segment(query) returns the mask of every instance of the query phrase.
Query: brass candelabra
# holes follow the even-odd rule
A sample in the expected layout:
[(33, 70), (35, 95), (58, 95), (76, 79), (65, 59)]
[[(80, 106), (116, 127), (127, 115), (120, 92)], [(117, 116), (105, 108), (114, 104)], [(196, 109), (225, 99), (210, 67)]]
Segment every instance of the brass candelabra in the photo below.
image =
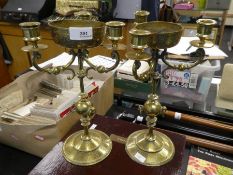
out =
[[(37, 59), (41, 57), (39, 51), (48, 47), (42, 44), (36, 43), (41, 39), (39, 29), (40, 23), (36, 22), (25, 22), (20, 24), (23, 31), (24, 39), (29, 45), (22, 48), (23, 51), (30, 52), (32, 53), (32, 61), (33, 65), (37, 70), (56, 75), (64, 71), (71, 71), (72, 75), (69, 79), (73, 79), (76, 75), (80, 81), (80, 99), (76, 104), (76, 111), (80, 116), (81, 125), (83, 126), (83, 130), (77, 132), (68, 137), (64, 143), (63, 148), (63, 154), (66, 160), (74, 164), (79, 165), (86, 166), (95, 164), (105, 159), (109, 154), (112, 148), (112, 142), (108, 135), (98, 130), (88, 130), (91, 120), (95, 114), (95, 109), (88, 98), (87, 94), (84, 91), (84, 78), (88, 76), (88, 71), (92, 69), (100, 73), (106, 73), (116, 68), (120, 61), (119, 55), (117, 51), (118, 45), (118, 41), (123, 38), (122, 29), (124, 27), (125, 23), (117, 21), (112, 21), (105, 24), (103, 22), (87, 20), (65, 20), (50, 22), (49, 25), (51, 29), (53, 39), (57, 44), (70, 49), (70, 53), (72, 56), (71, 60), (67, 64), (63, 66), (44, 68), (40, 67), (37, 63)], [(106, 28), (107, 37), (112, 43), (112, 52), (111, 57), (115, 60), (115, 64), (110, 67), (96, 66), (88, 59), (88, 48), (98, 47), (103, 42), (105, 35), (105, 30)], [(78, 67), (76, 71), (70, 67), (74, 61), (76, 56), (78, 57)], [(86, 68), (82, 65), (85, 62), (90, 66)], [(84, 14), (85, 18), (89, 15)]]
[[(40, 67), (37, 63), (37, 59), (41, 57), (39, 50), (47, 49), (46, 45), (36, 43), (41, 39), (39, 29), (40, 23), (36, 22), (25, 22), (20, 24), (24, 36), (24, 40), (28, 45), (22, 48), (23, 51), (32, 53), (32, 63), (37, 70), (56, 75), (64, 71), (71, 71), (72, 75), (71, 79), (77, 76), (80, 81), (80, 99), (76, 105), (76, 112), (80, 115), (80, 119), (83, 130), (77, 132), (68, 137), (64, 143), (63, 148), (63, 154), (66, 160), (74, 164), (79, 165), (86, 166), (95, 164), (103, 160), (109, 155), (112, 148), (112, 143), (108, 135), (98, 130), (88, 130), (91, 120), (95, 114), (95, 109), (89, 100), (84, 90), (84, 78), (88, 76), (88, 71), (92, 69), (100, 73), (106, 73), (116, 68), (120, 60), (117, 50), (122, 50), (122, 46), (118, 45), (118, 41), (123, 38), (123, 32), (124, 22), (112, 21), (105, 23), (97, 21), (89, 20), (89, 14), (82, 13), (84, 19), (78, 20), (70, 20), (56, 21), (49, 23), (55, 43), (70, 49), (71, 59), (66, 65), (54, 67), (44, 68)], [(127, 140), (125, 149), (130, 158), (139, 163), (148, 166), (159, 166), (171, 161), (175, 153), (175, 149), (173, 143), (168, 136), (158, 131), (154, 130), (158, 116), (163, 114), (166, 108), (160, 104), (158, 95), (156, 93), (156, 87), (162, 75), (157, 72), (158, 59), (162, 59), (163, 62), (171, 68), (181, 70), (189, 69), (203, 62), (205, 56), (205, 52), (203, 48), (212, 46), (214, 44), (207, 41), (207, 36), (211, 33), (212, 27), (215, 21), (208, 19), (199, 20), (198, 23), (197, 35), (201, 40), (193, 41), (189, 44), (199, 48), (190, 56), (196, 58), (193, 63), (183, 63), (176, 65), (171, 64), (167, 59), (167, 49), (176, 45), (179, 41), (181, 37), (183, 29), (181, 25), (173, 23), (157, 21), (147, 22), (147, 17), (149, 13), (145, 11), (139, 11), (135, 13), (136, 17), (134, 28), (130, 30), (132, 51), (126, 53), (126, 58), (134, 60), (132, 71), (135, 78), (140, 81), (151, 83), (152, 90), (143, 106), (139, 109), (147, 115), (146, 117), (148, 129), (136, 131), (129, 136)], [(94, 65), (88, 58), (88, 48), (99, 47), (103, 41), (105, 34), (105, 27), (107, 38), (113, 43), (108, 48), (112, 49), (111, 57), (116, 60), (114, 65), (110, 67), (98, 66)], [(149, 65), (149, 69), (139, 75), (138, 70), (140, 67), (140, 61), (146, 61)], [(78, 67), (76, 71), (70, 67), (75, 60), (76, 56), (78, 57)], [(145, 52), (146, 47), (152, 49), (151, 53)], [(86, 68), (82, 65), (85, 61), (90, 66)], [(142, 157), (139, 160), (138, 156)]]
[[(159, 166), (171, 161), (175, 153), (175, 149), (173, 143), (168, 136), (158, 131), (154, 130), (158, 116), (163, 114), (167, 108), (160, 104), (158, 95), (156, 93), (156, 87), (159, 80), (162, 76), (156, 69), (158, 64), (158, 59), (162, 59), (165, 64), (171, 68), (182, 71), (196, 66), (204, 61), (205, 54), (204, 47), (210, 47), (210, 42), (206, 40), (207, 36), (211, 33), (212, 25), (215, 21), (202, 19), (197, 22), (198, 24), (197, 35), (201, 40), (191, 42), (190, 44), (198, 48), (191, 56), (197, 59), (192, 63), (187, 64), (183, 63), (176, 65), (171, 64), (167, 59), (167, 49), (176, 45), (179, 41), (181, 37), (183, 29), (181, 25), (173, 23), (158, 21), (148, 22), (144, 19), (141, 23), (136, 23), (135, 27), (130, 30), (131, 40), (131, 47), (135, 50), (126, 53), (126, 58), (134, 60), (132, 71), (135, 79), (145, 82), (150, 82), (152, 87), (151, 94), (148, 95), (148, 98), (144, 105), (140, 107), (140, 111), (146, 114), (146, 118), (148, 129), (136, 131), (129, 136), (126, 143), (126, 151), (130, 158), (139, 163), (148, 166)], [(140, 61), (146, 61), (149, 65), (149, 69), (139, 75), (137, 72), (141, 65)], [(148, 46), (151, 50), (152, 48), (151, 55), (144, 51)]]

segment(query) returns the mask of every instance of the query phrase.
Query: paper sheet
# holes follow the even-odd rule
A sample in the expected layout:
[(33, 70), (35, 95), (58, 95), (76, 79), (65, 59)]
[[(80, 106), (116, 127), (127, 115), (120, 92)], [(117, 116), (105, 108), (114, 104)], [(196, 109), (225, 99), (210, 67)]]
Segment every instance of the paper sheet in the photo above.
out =
[(18, 90), (18, 91), (13, 92), (7, 96), (1, 99), (0, 100), (0, 113), (3, 113), (1, 112), (6, 111), (18, 105), (23, 102), (23, 94), (22, 90)]

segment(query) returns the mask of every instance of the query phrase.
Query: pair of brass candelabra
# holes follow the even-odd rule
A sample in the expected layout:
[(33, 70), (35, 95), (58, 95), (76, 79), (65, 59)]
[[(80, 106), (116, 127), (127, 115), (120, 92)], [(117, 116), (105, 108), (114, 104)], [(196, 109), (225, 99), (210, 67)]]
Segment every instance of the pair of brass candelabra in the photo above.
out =
[[(71, 59), (66, 65), (46, 68), (41, 68), (37, 63), (37, 59), (41, 56), (39, 51), (47, 48), (48, 46), (36, 43), (41, 39), (39, 29), (40, 23), (36, 22), (25, 22), (20, 24), (23, 31), (24, 39), (29, 45), (23, 47), (21, 50), (32, 53), (32, 63), (37, 70), (56, 75), (64, 71), (71, 71), (72, 75), (71, 80), (75, 75), (79, 78), (81, 91), (79, 100), (76, 105), (76, 112), (80, 115), (80, 119), (83, 130), (76, 132), (67, 138), (63, 146), (63, 154), (66, 160), (77, 165), (86, 166), (95, 164), (105, 159), (110, 154), (112, 147), (112, 142), (108, 135), (98, 130), (88, 130), (91, 120), (95, 114), (95, 109), (89, 100), (84, 90), (84, 84), (83, 79), (88, 75), (88, 71), (92, 69), (100, 73), (106, 73), (116, 68), (120, 61), (118, 50), (121, 50), (117, 42), (123, 38), (123, 29), (125, 23), (118, 21), (112, 21), (105, 23), (97, 21), (85, 20), (69, 20), (55, 21), (48, 23), (51, 30), (53, 39), (57, 44), (70, 49)], [(197, 51), (197, 55), (198, 59), (192, 64), (171, 65), (167, 60), (167, 54), (166, 49), (175, 46), (180, 40), (182, 33), (182, 26), (178, 24), (158, 21), (150, 22), (146, 20), (149, 13), (145, 11), (140, 11), (136, 13), (136, 22), (133, 28), (129, 32), (131, 36), (131, 43), (132, 51), (126, 53), (126, 58), (135, 60), (132, 70), (136, 79), (145, 82), (150, 82), (152, 86), (152, 92), (148, 95), (148, 99), (140, 109), (146, 114), (148, 130), (140, 130), (133, 133), (128, 137), (126, 144), (126, 151), (132, 159), (141, 164), (148, 166), (159, 166), (165, 164), (173, 158), (175, 151), (174, 145), (168, 136), (154, 129), (158, 115), (162, 114), (167, 109), (159, 103), (159, 99), (156, 93), (156, 85), (161, 76), (156, 70), (158, 59), (162, 59), (168, 66), (182, 70), (192, 67), (202, 62), (205, 55), (203, 51)], [(112, 67), (96, 66), (88, 59), (88, 48), (100, 46), (103, 41), (105, 36), (105, 31), (107, 37), (112, 43), (111, 47), (112, 51), (111, 57), (116, 60)], [(201, 21), (199, 33), (201, 40), (191, 44), (200, 48), (205, 47), (205, 39), (209, 34), (212, 24), (212, 20)], [(139, 76), (137, 72), (140, 67), (140, 61), (147, 61), (149, 65), (149, 69)], [(78, 67), (76, 71), (70, 67), (74, 61), (76, 56), (78, 57)], [(143, 51), (148, 47), (152, 49), (151, 54)], [(146, 159), (141, 161), (134, 155), (140, 155)], [(84, 62), (88, 63), (89, 67), (83, 67)]]

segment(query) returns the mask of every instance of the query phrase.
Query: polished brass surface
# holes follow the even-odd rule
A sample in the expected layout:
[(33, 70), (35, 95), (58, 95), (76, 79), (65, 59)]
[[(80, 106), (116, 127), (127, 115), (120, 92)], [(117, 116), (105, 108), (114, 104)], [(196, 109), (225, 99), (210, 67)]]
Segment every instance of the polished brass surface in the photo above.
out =
[(100, 1), (98, 0), (56, 0), (56, 9), (55, 9), (57, 13), (65, 16), (68, 15), (72, 14), (72, 12), (76, 12), (85, 9), (98, 11), (100, 7)]
[(214, 43), (211, 41), (206, 40), (203, 42), (200, 41), (202, 40), (194, 40), (190, 42), (191, 45), (195, 47), (202, 48), (210, 48), (214, 46)]
[(32, 42), (40, 40), (40, 30), (39, 32), (40, 23), (38, 22), (22, 22), (24, 23), (20, 23), (19, 25), (21, 28), (22, 29), (24, 38), (23, 37), (24, 41), (28, 42)]
[(91, 12), (84, 10), (78, 12), (74, 12), (74, 16), (77, 16), (77, 19), (82, 20), (91, 20), (92, 14)]
[[(127, 48), (127, 46), (125, 44), (119, 43), (118, 42), (117, 47), (114, 48), (114, 50), (121, 51), (122, 50), (126, 50)], [(103, 48), (104, 47), (107, 49), (112, 50), (113, 48), (112, 44), (103, 44)]]
[(147, 43), (148, 44), (149, 35), (151, 35), (151, 32), (144, 30), (132, 29), (128, 32), (131, 34), (131, 47), (134, 49), (144, 49), (148, 47)]
[(26, 52), (34, 52), (32, 51), (36, 52), (40, 52), (38, 51), (46, 49), (49, 47), (47, 45), (43, 44), (37, 44), (36, 46), (30, 45), (25, 46), (20, 49)]
[(200, 19), (198, 20), (197, 21), (197, 37), (199, 37), (199, 40), (194, 40), (190, 42), (191, 45), (195, 47), (202, 48), (209, 48), (214, 46), (214, 43), (212, 41), (208, 40), (207, 41), (208, 36), (212, 33), (212, 29), (213, 27), (216, 23), (216, 21), (211, 19)]
[[(68, 137), (63, 146), (63, 154), (66, 160), (73, 164), (83, 166), (87, 166), (95, 164), (101, 161), (107, 157), (111, 151), (112, 147), (112, 143), (109, 136), (98, 130), (89, 130), (90, 123), (95, 114), (95, 109), (84, 90), (84, 77), (92, 78), (88, 76), (88, 71), (92, 69), (100, 73), (105, 73), (111, 71), (117, 67), (120, 61), (119, 53), (116, 50), (119, 39), (123, 38), (122, 33), (122, 28), (125, 24), (117, 21), (110, 23), (108, 27), (119, 30), (118, 32), (114, 32), (117, 39), (112, 40), (112, 51), (111, 55), (115, 62), (111, 67), (106, 67), (102, 65), (94, 65), (88, 58), (88, 52), (87, 48), (90, 48), (98, 46), (102, 43), (105, 35), (105, 23), (96, 21), (86, 20), (64, 20), (62, 21), (58, 21), (50, 22), (49, 25), (52, 30), (52, 35), (55, 42), (65, 47), (70, 48), (70, 53), (73, 57), (66, 65), (46, 68), (42, 68), (37, 64), (36, 60), (41, 57), (39, 51), (46, 48), (41, 44), (37, 44), (37, 41), (32, 41), (32, 46), (23, 47), (22, 50), (31, 52), (33, 57), (32, 62), (34, 66), (37, 70), (56, 75), (64, 71), (71, 71), (72, 76), (67, 79), (72, 79), (76, 76), (79, 78), (80, 90), (79, 100), (76, 104), (76, 112), (79, 114), (81, 123), (84, 129)], [(70, 27), (74, 27), (79, 30), (84, 27), (92, 30), (92, 39), (90, 38), (83, 40), (74, 40), (70, 39)], [(78, 67), (76, 71), (70, 67), (77, 56), (78, 58)], [(90, 66), (88, 68), (84, 67), (84, 61)], [(27, 32), (23, 34), (27, 36)]]
[(148, 61), (147, 60), (151, 59), (151, 55), (147, 53), (144, 52), (144, 49), (148, 47), (148, 41), (149, 37), (151, 34), (151, 32), (144, 30), (136, 29), (134, 28), (129, 31), (129, 32), (131, 36), (131, 46), (134, 50), (135, 51), (130, 51), (126, 53), (126, 58), (134, 60)]
[[(180, 40), (182, 33), (183, 29), (181, 25), (173, 23), (168, 22), (156, 21), (151, 22), (147, 22), (135, 25), (134, 27), (135, 29), (130, 31), (131, 36), (132, 34), (131, 47), (137, 52), (128, 52), (126, 55), (127, 58), (134, 60), (132, 71), (135, 79), (141, 81), (146, 82), (150, 82), (152, 87), (151, 94), (150, 93), (147, 100), (142, 107), (140, 105), (140, 111), (147, 115), (146, 119), (148, 128), (149, 129), (137, 131), (133, 133), (129, 136), (127, 140), (125, 149), (130, 158), (139, 163), (143, 165), (150, 166), (160, 166), (165, 164), (170, 161), (173, 157), (175, 153), (174, 145), (170, 138), (163, 134), (154, 130), (157, 121), (157, 117), (164, 114), (167, 108), (160, 104), (158, 96), (156, 94), (156, 89), (159, 80), (162, 76), (155, 70), (158, 64), (158, 59), (162, 59), (162, 60), (168, 67), (180, 70), (181, 71), (194, 67), (199, 64), (202, 63), (205, 55), (204, 49), (200, 48), (193, 52), (192, 57), (196, 57), (198, 59), (189, 65), (185, 64), (173, 65), (167, 61), (167, 49), (176, 45)], [(143, 73), (139, 75), (138, 71), (141, 65), (140, 61), (144, 59), (149, 63), (149, 69)], [(147, 60), (145, 55), (143, 56), (144, 52), (143, 51), (147, 46), (152, 49), (152, 58)], [(145, 40), (143, 32), (139, 32), (140, 30), (148, 31), (152, 34), (148, 35), (149, 37), (148, 42)], [(209, 20), (201, 22), (212, 23)], [(204, 31), (207, 33), (208, 30), (202, 30), (200, 31)], [(162, 53), (159, 49), (163, 49)]]
[[(190, 69), (204, 62), (207, 59), (203, 59), (205, 58), (205, 52), (203, 48), (199, 47), (195, 52), (192, 52), (192, 56), (189, 57), (192, 58), (190, 59), (195, 60), (195, 61), (191, 63), (189, 61), (189, 63), (173, 64), (167, 61), (167, 55), (161, 58), (164, 63), (169, 67), (174, 69), (178, 69), (179, 71), (183, 71), (187, 69)], [(196, 40), (198, 42), (199, 44), (199, 40)], [(195, 42), (195, 40), (193, 41)]]
[(207, 36), (211, 34), (212, 33), (212, 29), (213, 27), (216, 23), (216, 21), (211, 19), (200, 19), (196, 21), (197, 25), (197, 36), (201, 35), (202, 36)]
[[(76, 20), (63, 20), (61, 21), (54, 21), (49, 23), (48, 25), (50, 26), (52, 34), (53, 40), (58, 44), (64, 47), (69, 48), (78, 49), (91, 48), (99, 46), (103, 41), (105, 34), (105, 23), (97, 21), (92, 21), (86, 20), (88, 21)], [(91, 27), (92, 29), (93, 34), (92, 39), (84, 40), (72, 40), (70, 39), (69, 28), (71, 27), (75, 27), (79, 28), (84, 27)]]
[(134, 51), (128, 51), (125, 55), (127, 59), (136, 60), (143, 61), (147, 61), (151, 59), (152, 57), (150, 54), (146, 53), (141, 50), (138, 50)]
[[(154, 130), (154, 126), (156, 125), (158, 115), (163, 114), (167, 107), (161, 106), (158, 96), (154, 93), (153, 93), (148, 96), (148, 99), (140, 109), (143, 112), (147, 115), (146, 119), (147, 121), (147, 125), (149, 129), (137, 131), (131, 134), (128, 138), (126, 144), (126, 151), (129, 156), (135, 161), (141, 164), (148, 166), (160, 166), (170, 161), (173, 157), (175, 153), (175, 149), (173, 144), (171, 140), (166, 135)], [(143, 161), (137, 158), (137, 154), (141, 155), (143, 157)]]
[(116, 21), (111, 21), (106, 23), (107, 29), (106, 34), (109, 40), (118, 40), (123, 39), (123, 28), (125, 25), (125, 23), (124, 22)]
[[(173, 157), (175, 153), (175, 149), (173, 144), (169, 137), (162, 133), (157, 131), (153, 131), (154, 139), (150, 140), (149, 141), (146, 137), (148, 130), (140, 130), (131, 134), (128, 138), (126, 144), (126, 151), (130, 158), (137, 162), (137, 163), (148, 166), (160, 166), (165, 164), (170, 161)], [(143, 159), (138, 159), (137, 156), (138, 155), (142, 156)]]
[[(116, 21), (110, 21), (106, 23), (107, 28), (106, 31), (107, 38), (112, 42), (111, 46), (107, 45), (104, 46), (109, 49), (109, 48), (113, 50), (124, 50), (124, 45), (123, 47), (118, 45), (119, 40), (123, 39), (123, 28), (125, 25), (125, 23), (124, 22)], [(125, 47), (126, 49), (126, 46)]]
[(64, 143), (63, 150), (63, 154), (66, 160), (75, 165), (87, 166), (95, 164), (103, 160), (110, 154), (112, 147), (112, 142), (109, 137), (104, 133), (98, 130), (91, 130), (89, 131), (89, 135), (86, 137), (84, 137), (84, 131), (82, 130), (75, 133), (68, 137)]
[(157, 49), (164, 49), (172, 47), (176, 45), (180, 40), (182, 34), (183, 28), (181, 25), (173, 23), (160, 21), (151, 21), (153, 22), (148, 22), (139, 24), (135, 26), (136, 29), (140, 29), (150, 31), (152, 34), (148, 44), (150, 48)]
[(150, 13), (150, 12), (143, 10), (139, 10), (141, 11), (136, 11), (135, 14), (135, 23), (137, 24), (145, 22), (147, 22), (147, 19)]
[[(54, 74), (56, 75), (65, 70), (66, 70), (70, 69), (68, 67), (74, 62), (75, 58), (76, 57), (72, 57), (72, 58), (67, 64), (63, 66), (51, 67), (45, 68), (41, 68), (37, 63), (37, 59), (41, 58), (41, 56), (40, 51), (48, 48), (48, 46), (44, 44), (40, 44), (36, 43), (40, 40), (40, 34), (39, 29), (40, 23), (38, 22), (25, 22), (19, 24), (23, 32), (24, 40), (26, 43), (26, 44), (30, 43), (20, 49), (23, 50), (23, 51), (32, 53), (30, 57), (30, 62), (31, 60), (32, 64), (37, 70), (49, 73), (50, 74)], [(72, 69), (71, 72), (73, 72)]]
[[(152, 91), (144, 105), (140, 107), (140, 111), (147, 115), (146, 119), (148, 128), (149, 129), (137, 131), (131, 134), (128, 138), (126, 144), (126, 151), (130, 158), (139, 163), (146, 166), (160, 166), (165, 164), (170, 161), (173, 157), (175, 153), (175, 149), (173, 144), (171, 140), (166, 135), (156, 131), (153, 131), (157, 121), (157, 117), (165, 112), (166, 108), (160, 104), (158, 96), (156, 94), (156, 87), (161, 76), (158, 72), (155, 71), (157, 66), (159, 57), (164, 58), (164, 51), (163, 54), (159, 55), (159, 49), (166, 49), (175, 46), (179, 41), (181, 37), (183, 29), (180, 25), (172, 23), (159, 21), (155, 21), (153, 22), (147, 22), (135, 25), (134, 29), (129, 32), (132, 37), (131, 42), (131, 46), (134, 50), (134, 52), (127, 52), (126, 57), (130, 59), (135, 60), (132, 69), (133, 74), (135, 78), (140, 81), (146, 82), (150, 82), (152, 86)], [(145, 60), (149, 63), (149, 69), (143, 73), (138, 76), (138, 72), (137, 72), (141, 65), (140, 61)], [(152, 48), (152, 57), (149, 58), (143, 50), (148, 47)]]

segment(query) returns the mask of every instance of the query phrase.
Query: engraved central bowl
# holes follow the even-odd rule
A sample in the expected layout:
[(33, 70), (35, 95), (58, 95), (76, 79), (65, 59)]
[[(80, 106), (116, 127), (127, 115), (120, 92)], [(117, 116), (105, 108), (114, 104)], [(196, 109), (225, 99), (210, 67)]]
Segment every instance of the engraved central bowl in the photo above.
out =
[(174, 46), (179, 42), (183, 31), (183, 27), (180, 25), (175, 23), (160, 21), (154, 21), (150, 22), (147, 22), (139, 24), (134, 28), (139, 29), (150, 31), (152, 33), (151, 35), (151, 39), (149, 39), (149, 41), (148, 45), (150, 48), (157, 49), (162, 49), (169, 48)]
[[(99, 46), (103, 41), (104, 40), (105, 32), (105, 23), (97, 21), (83, 20), (64, 20), (60, 21), (55, 21), (51, 22), (48, 24), (51, 29), (52, 36), (55, 43), (67, 48), (79, 49), (84, 48), (91, 48)], [(70, 39), (70, 29), (73, 28), (87, 28), (92, 29), (92, 37), (90, 40), (90, 38), (82, 40)]]

